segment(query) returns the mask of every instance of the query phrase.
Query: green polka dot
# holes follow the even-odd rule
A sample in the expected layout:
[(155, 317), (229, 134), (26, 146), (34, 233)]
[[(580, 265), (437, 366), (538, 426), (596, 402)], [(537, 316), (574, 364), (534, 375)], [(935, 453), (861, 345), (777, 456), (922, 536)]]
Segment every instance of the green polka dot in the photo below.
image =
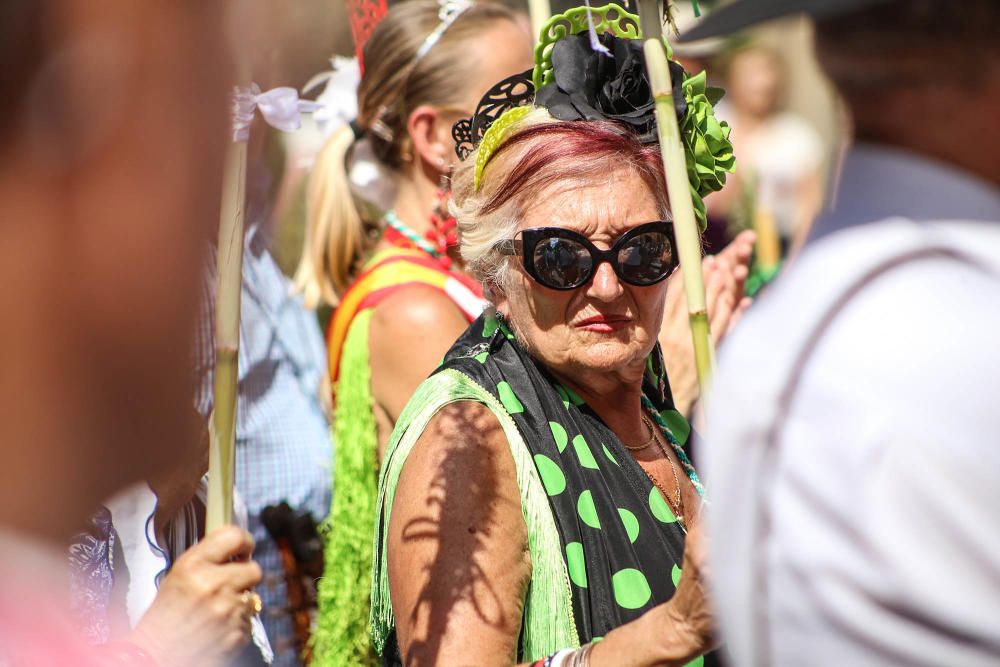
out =
[(570, 404), (569, 397), (567, 393), (565, 388), (560, 384), (556, 384), (555, 387), (557, 392), (562, 400), (564, 407), (568, 409)]
[(485, 363), (489, 355), (488, 351), (484, 351), (474, 356), (475, 359), (481, 363)]
[(651, 590), (643, 573), (633, 568), (626, 568), (612, 575), (612, 583), (615, 599), (618, 605), (627, 609), (637, 609), (643, 607), (649, 600), (651, 596)]
[(559, 451), (561, 453), (566, 449), (568, 441), (568, 436), (564, 427), (560, 423), (550, 421), (549, 425)]
[(593, 469), (598, 469), (598, 465), (586, 441), (581, 434), (573, 438), (573, 445), (582, 467)]
[(524, 407), (515, 394), (508, 382), (500, 382), (497, 386), (498, 393), (500, 400), (507, 412), (511, 415), (524, 412)]
[(584, 401), (578, 394), (568, 387), (565, 387), (565, 391), (570, 402), (577, 406), (583, 405)]
[(565, 477), (559, 466), (550, 458), (542, 454), (535, 454), (534, 460), (546, 492), (550, 496), (555, 496), (563, 492), (566, 487), (566, 482)]
[(616, 465), (620, 465), (615, 458), (611, 452), (607, 447), (607, 446), (602, 444), (603, 451), (605, 455), (610, 461)]
[(587, 525), (596, 529), (600, 529), (601, 525), (597, 513), (596, 508), (591, 491), (587, 490), (580, 494), (577, 505), (577, 511), (582, 521)]
[(488, 338), (492, 336), (499, 327), (498, 320), (494, 317), (487, 317), (484, 322), (484, 326), (482, 334), (484, 338)]
[(555, 387), (563, 401), (564, 405), (568, 408), (570, 403), (577, 406), (583, 405), (585, 402), (576, 392), (562, 384), (557, 383)]
[(690, 425), (683, 415), (675, 410), (666, 410), (659, 413), (661, 417), (667, 425), (671, 432), (677, 440), (679, 444), (683, 445), (688, 439), (690, 432)]
[(675, 588), (678, 586), (682, 573), (682, 569), (675, 564), (672, 567), (671, 577)]
[(703, 667), (704, 663), (704, 656), (699, 656), (685, 665), (685, 667)]
[(630, 541), (633, 545), (635, 543), (639, 533), (639, 522), (635, 514), (628, 510), (619, 507), (618, 511)]
[(577, 586), (583, 588), (587, 587), (586, 567), (583, 546), (581, 542), (572, 542), (566, 545), (567, 566), (570, 579)]
[(664, 523), (673, 523), (677, 520), (673, 512), (655, 485), (651, 489), (649, 494), (648, 501), (653, 515), (660, 521)]

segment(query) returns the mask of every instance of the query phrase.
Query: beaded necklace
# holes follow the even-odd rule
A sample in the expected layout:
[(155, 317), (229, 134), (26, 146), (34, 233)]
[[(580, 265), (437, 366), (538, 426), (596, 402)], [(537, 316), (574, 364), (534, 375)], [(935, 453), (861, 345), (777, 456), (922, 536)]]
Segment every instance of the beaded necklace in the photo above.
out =
[(427, 253), (435, 259), (440, 259), (444, 256), (441, 251), (403, 222), (399, 218), (394, 210), (388, 210), (384, 216), (384, 220), (389, 227), (415, 246)]
[(661, 432), (667, 439), (692, 484), (699, 495), (704, 499), (705, 493), (705, 489), (691, 462), (683, 448), (676, 440), (673, 436), (667, 424), (660, 415), (649, 399), (644, 394), (642, 397), (642, 405), (653, 417), (657, 424), (660, 426)]

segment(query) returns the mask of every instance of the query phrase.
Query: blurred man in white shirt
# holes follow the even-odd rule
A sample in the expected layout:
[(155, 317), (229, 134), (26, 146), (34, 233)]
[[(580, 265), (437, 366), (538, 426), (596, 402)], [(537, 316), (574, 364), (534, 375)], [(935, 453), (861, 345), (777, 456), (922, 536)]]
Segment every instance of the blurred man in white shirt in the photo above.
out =
[(749, 314), (723, 350), (709, 418), (705, 463), (712, 496), (712, 544), (716, 597), (724, 637), (738, 665), (993, 665), (1000, 664), (1000, 303), (1000, 138), (995, 117), (1000, 104), (1000, 51), (995, 34), (1000, 8), (994, 0), (946, 3), (923, 0), (753, 0), (721, 10), (690, 37), (704, 37), (795, 10), (816, 15), (818, 56), (851, 110), (857, 143), (847, 152), (836, 200), (815, 227), (813, 241)]

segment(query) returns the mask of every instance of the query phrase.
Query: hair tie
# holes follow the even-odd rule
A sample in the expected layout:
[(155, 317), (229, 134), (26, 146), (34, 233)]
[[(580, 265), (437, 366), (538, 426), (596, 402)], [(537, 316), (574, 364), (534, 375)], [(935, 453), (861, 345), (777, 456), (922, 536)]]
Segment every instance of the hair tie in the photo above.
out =
[(354, 117), (348, 124), (353, 134), (355, 141), (362, 139), (366, 133), (365, 129), (360, 125), (358, 119)]

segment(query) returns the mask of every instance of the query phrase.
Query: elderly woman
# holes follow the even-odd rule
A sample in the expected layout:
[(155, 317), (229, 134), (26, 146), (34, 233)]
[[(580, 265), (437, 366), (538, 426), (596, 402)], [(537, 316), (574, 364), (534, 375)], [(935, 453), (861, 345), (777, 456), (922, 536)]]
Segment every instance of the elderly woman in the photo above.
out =
[[(657, 343), (669, 276), (678, 264), (651, 104), (645, 104), (641, 123), (623, 123), (609, 109), (586, 115), (565, 101), (566, 81), (613, 82), (645, 75), (638, 43), (605, 35), (600, 40), (615, 52), (614, 65), (590, 61), (587, 34), (558, 41), (550, 56), (556, 79), (534, 95), (534, 106), (508, 109), (489, 128), (455, 175), (453, 208), (460, 225), (461, 251), (470, 271), (480, 280), (493, 307), (454, 344), (438, 371), (422, 385), (400, 417), (383, 466), (372, 607), (372, 639), (388, 665), (510, 665), (517, 662), (560, 665), (696, 665), (713, 645), (712, 616), (705, 597), (699, 517), (702, 488), (693, 467), (662, 416), (673, 407)], [(491, 92), (510, 94), (512, 107), (533, 91), (530, 82), (509, 80)], [(591, 66), (591, 76), (574, 76)]]

